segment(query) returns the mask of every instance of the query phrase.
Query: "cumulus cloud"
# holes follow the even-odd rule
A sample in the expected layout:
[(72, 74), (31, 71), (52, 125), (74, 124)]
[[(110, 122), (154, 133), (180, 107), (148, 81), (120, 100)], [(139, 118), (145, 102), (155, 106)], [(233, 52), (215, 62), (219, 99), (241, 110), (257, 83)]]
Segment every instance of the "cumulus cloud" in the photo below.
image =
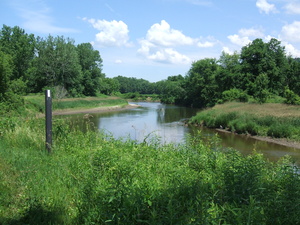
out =
[(292, 55), (290, 56), (297, 58), (295, 57), (300, 57), (300, 50), (296, 49), (292, 44), (285, 42), (284, 43), (285, 49), (288, 55)]
[(195, 42), (194, 41), (193, 39), (189, 37), (184, 35), (181, 31), (173, 29), (171, 29), (170, 25), (164, 20), (162, 20), (160, 24), (158, 23), (155, 24), (151, 26), (147, 33), (147, 40), (157, 45), (165, 46), (186, 45), (191, 45)]
[(94, 28), (100, 31), (100, 32), (96, 34), (96, 39), (94, 43), (95, 45), (103, 47), (112, 46), (130, 46), (130, 43), (128, 42), (129, 38), (129, 31), (128, 27), (123, 21), (119, 21), (113, 20), (112, 21), (102, 20), (88, 19), (84, 18), (83, 20), (87, 20)]
[(262, 38), (264, 35), (261, 29), (257, 29), (252, 28), (248, 29), (240, 29), (238, 33), (239, 34), (229, 35), (228, 38), (232, 43), (242, 47), (250, 43), (251, 41), (250, 37), (255, 38)]
[(180, 31), (175, 29), (172, 29), (168, 23), (164, 19), (162, 21), (151, 26), (149, 30), (147, 31), (146, 38), (139, 41), (140, 47), (137, 52), (141, 55), (146, 58), (157, 62), (177, 64), (184, 64), (192, 62), (189, 57), (180, 53), (171, 47), (180, 46), (184, 46), (188, 45), (188, 46), (192, 45), (196, 43), (196, 39), (194, 39), (185, 35)]
[(260, 12), (263, 13), (269, 14), (270, 13), (276, 13), (277, 11), (277, 10), (274, 4), (271, 4), (266, 1), (268, 0), (257, 0), (256, 5)]
[(300, 2), (293, 1), (293, 2), (288, 3), (285, 7), (287, 13), (290, 14), (300, 14)]
[(222, 51), (228, 54), (233, 55), (234, 53), (234, 51), (230, 50), (229, 47), (224, 47), (223, 46)]
[(300, 42), (300, 21), (295, 21), (291, 24), (290, 24), (283, 26), (281, 33), (282, 38), (287, 41), (294, 42)]
[(200, 40), (197, 44), (197, 46), (203, 48), (207, 48), (215, 46), (216, 43), (207, 41), (201, 42)]
[(190, 58), (188, 56), (181, 54), (172, 48), (166, 48), (159, 46), (156, 45), (147, 40), (141, 40), (140, 42), (141, 46), (137, 53), (148, 59), (152, 60), (156, 62), (166, 63), (177, 64), (186, 64), (191, 62)]

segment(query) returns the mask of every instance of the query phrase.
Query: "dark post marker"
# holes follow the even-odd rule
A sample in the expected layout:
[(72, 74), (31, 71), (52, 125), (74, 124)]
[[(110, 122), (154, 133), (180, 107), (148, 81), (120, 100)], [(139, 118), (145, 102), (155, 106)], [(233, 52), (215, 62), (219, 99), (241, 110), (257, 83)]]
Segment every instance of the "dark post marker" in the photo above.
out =
[(46, 148), (50, 154), (51, 151), (52, 141), (52, 103), (51, 94), (50, 90), (45, 90), (45, 108), (46, 126)]

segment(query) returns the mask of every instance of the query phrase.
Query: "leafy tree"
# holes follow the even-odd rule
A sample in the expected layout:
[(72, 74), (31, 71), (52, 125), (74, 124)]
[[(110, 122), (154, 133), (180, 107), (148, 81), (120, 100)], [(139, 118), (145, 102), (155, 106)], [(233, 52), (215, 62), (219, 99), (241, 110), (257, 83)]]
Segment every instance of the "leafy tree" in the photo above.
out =
[(219, 66), (220, 64), (220, 68), (216, 74), (216, 80), (220, 92), (234, 88), (243, 88), (243, 78), (240, 71), (241, 70), (240, 61), (240, 56), (236, 51), (233, 55), (223, 52), (222, 53), (219, 60), (218, 61)]
[(17, 79), (21, 77), (25, 77), (25, 74), (30, 65), (31, 61), (34, 57), (35, 43), (35, 38), (33, 34), (27, 35), (24, 30), (20, 28), (21, 27), (16, 26), (12, 28), (8, 26), (4, 25), (0, 33), (0, 47), (2, 51), (12, 56), (13, 64), (14, 64), (13, 73), (11, 79)]
[(73, 40), (69, 39), (65, 39), (63, 36), (59, 37), (52, 37), (50, 34), (47, 39), (38, 38), (37, 43), (37, 56), (33, 62), (33, 66), (30, 71), (31, 79), (32, 82), (30, 84), (34, 91), (39, 92), (45, 87), (49, 87), (62, 86), (66, 89), (71, 96), (81, 95), (83, 90), (82, 81), (82, 74), (81, 67), (79, 63), (79, 59), (77, 51)]
[(101, 93), (105, 94), (106, 95), (110, 95), (115, 92), (118, 92), (120, 88), (120, 84), (119, 83), (116, 79), (108, 78), (103, 78), (101, 81), (100, 89)]
[(77, 50), (79, 58), (79, 62), (81, 66), (83, 74), (83, 77), (82, 84), (84, 88), (83, 90), (83, 94), (87, 96), (95, 96), (100, 90), (100, 80), (106, 76), (102, 73), (102, 60), (99, 51), (93, 49), (92, 45), (89, 43), (84, 43), (77, 46)]
[(270, 94), (268, 90), (269, 79), (267, 75), (263, 73), (262, 72), (256, 79), (254, 83), (254, 98), (258, 100), (259, 103), (265, 103)]
[(14, 66), (13, 65), (13, 61), (11, 56), (5, 53), (0, 50), (0, 113), (4, 113), (10, 111), (16, 110), (24, 105), (24, 101), (23, 100), (20, 96), (13, 92), (11, 85), (11, 78), (13, 75)]
[(123, 93), (131, 93), (137, 92), (141, 94), (152, 94), (154, 91), (153, 85), (148, 81), (143, 79), (138, 79), (133, 77), (127, 78), (129, 77), (120, 76), (120, 75), (116, 77), (112, 79), (114, 79), (118, 81), (120, 85), (120, 92)]
[(12, 59), (10, 55), (8, 55), (0, 50), (0, 90), (0, 102), (5, 100), (5, 97), (7, 92), (9, 88), (9, 83), (11, 75), (12, 77), (13, 71), (13, 63)]
[(185, 95), (185, 91), (182, 87), (182, 84), (183, 78), (180, 74), (181, 77), (173, 76), (167, 78), (169, 79), (161, 81), (160, 81), (156, 83), (157, 88), (159, 95), (160, 93), (160, 98), (161, 102), (171, 104), (181, 103), (179, 102), (183, 95), (184, 97)]
[(206, 58), (193, 63), (191, 68), (188, 73), (186, 78), (185, 89), (187, 93), (185, 100), (185, 104), (195, 107), (203, 107), (210, 106), (214, 105), (217, 101), (219, 97), (219, 93), (217, 91), (217, 84), (215, 80), (215, 76), (217, 71), (218, 71), (220, 66), (217, 64), (217, 60), (212, 58)]
[(287, 64), (285, 72), (284, 70), (285, 78), (285, 83), (288, 88), (298, 95), (300, 95), (300, 59), (295, 59), (291, 57), (288, 57), (287, 60)]
[(271, 39), (268, 43), (264, 43), (262, 39), (255, 39), (252, 43), (242, 48), (241, 55), (241, 70), (245, 77), (244, 82), (244, 86), (246, 86), (248, 90), (249, 94), (255, 94), (253, 89), (256, 78), (263, 73), (267, 75), (269, 79), (269, 89), (272, 93), (279, 94), (283, 92), (284, 78), (283, 69), (286, 63), (286, 59), (284, 47), (282, 47), (280, 41), (275, 39)]

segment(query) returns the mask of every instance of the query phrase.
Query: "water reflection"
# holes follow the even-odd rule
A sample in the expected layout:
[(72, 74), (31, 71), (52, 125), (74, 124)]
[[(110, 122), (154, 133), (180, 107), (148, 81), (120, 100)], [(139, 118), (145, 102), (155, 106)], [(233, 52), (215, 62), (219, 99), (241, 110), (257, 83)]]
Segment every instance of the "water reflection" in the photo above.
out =
[[(157, 103), (146, 103), (142, 102), (138, 104), (142, 107), (123, 111), (94, 114), (89, 119), (97, 128), (110, 134), (117, 138), (130, 138), (139, 142), (143, 142), (146, 137), (147, 141), (154, 139), (159, 139), (163, 144), (172, 142), (179, 143), (184, 143), (187, 134), (192, 136), (199, 132), (200, 128), (192, 126), (185, 126), (182, 120), (194, 116), (200, 110)], [(206, 137), (213, 136), (217, 133), (221, 141), (221, 145), (225, 148), (233, 148), (238, 150), (245, 154), (251, 154), (255, 148), (258, 152), (262, 152), (265, 156), (271, 160), (275, 160), (287, 154), (291, 155), (297, 162), (300, 162), (300, 151), (293, 148), (278, 145), (273, 143), (269, 143), (240, 135), (236, 135), (229, 133), (219, 132), (209, 129), (201, 128), (201, 136)], [(68, 116), (68, 119), (74, 124), (76, 122), (81, 129), (85, 129), (83, 115), (76, 115)]]

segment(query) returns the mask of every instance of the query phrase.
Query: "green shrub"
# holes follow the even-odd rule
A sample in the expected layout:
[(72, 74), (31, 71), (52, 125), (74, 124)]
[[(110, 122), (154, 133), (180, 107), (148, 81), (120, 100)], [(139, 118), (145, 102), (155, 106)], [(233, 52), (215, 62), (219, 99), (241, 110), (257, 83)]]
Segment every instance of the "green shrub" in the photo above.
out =
[(284, 92), (284, 96), (286, 99), (285, 103), (287, 104), (296, 105), (300, 105), (300, 97), (298, 95), (288, 88), (286, 88)]
[(222, 93), (222, 98), (223, 102), (229, 101), (238, 100), (242, 102), (247, 102), (248, 100), (248, 95), (243, 91), (239, 89), (234, 88), (234, 89), (227, 90)]
[(290, 124), (282, 123), (276, 123), (272, 125), (271, 125), (268, 131), (267, 130), (267, 135), (272, 137), (279, 138), (287, 138), (291, 137), (293, 133), (293, 129), (294, 129)]

